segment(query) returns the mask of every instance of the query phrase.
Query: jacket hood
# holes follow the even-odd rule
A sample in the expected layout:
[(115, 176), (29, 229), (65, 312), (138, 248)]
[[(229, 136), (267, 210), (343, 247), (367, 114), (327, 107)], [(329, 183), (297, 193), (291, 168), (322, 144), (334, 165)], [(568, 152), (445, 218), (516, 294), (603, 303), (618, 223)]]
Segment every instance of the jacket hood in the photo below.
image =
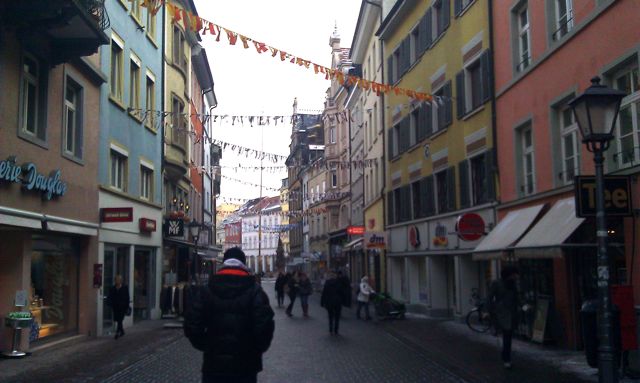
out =
[(209, 287), (213, 295), (223, 299), (235, 298), (245, 293), (249, 290), (254, 288), (256, 284), (255, 276), (251, 275), (221, 275), (217, 274), (212, 276), (209, 281)]

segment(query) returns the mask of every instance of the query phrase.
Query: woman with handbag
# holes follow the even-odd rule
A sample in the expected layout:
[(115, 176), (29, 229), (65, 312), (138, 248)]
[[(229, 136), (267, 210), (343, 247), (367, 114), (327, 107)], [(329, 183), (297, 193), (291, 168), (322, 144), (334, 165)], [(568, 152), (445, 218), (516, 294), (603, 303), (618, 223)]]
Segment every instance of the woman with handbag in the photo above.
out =
[(121, 275), (117, 275), (114, 280), (114, 284), (111, 288), (108, 295), (107, 302), (112, 309), (113, 313), (113, 317), (117, 324), (116, 334), (114, 339), (117, 339), (125, 334), (122, 323), (125, 315), (129, 315), (131, 314), (129, 305), (130, 301), (128, 286), (123, 284), (123, 279)]

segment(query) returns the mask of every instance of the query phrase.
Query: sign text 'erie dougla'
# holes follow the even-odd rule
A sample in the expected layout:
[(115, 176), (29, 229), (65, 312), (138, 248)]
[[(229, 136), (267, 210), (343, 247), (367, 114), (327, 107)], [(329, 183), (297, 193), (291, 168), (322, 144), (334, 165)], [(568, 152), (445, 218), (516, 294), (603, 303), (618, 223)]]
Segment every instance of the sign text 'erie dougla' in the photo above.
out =
[(0, 182), (4, 181), (22, 184), (22, 188), (26, 190), (36, 190), (42, 193), (43, 199), (50, 200), (55, 197), (62, 196), (67, 192), (67, 184), (61, 181), (61, 170), (55, 170), (51, 172), (49, 176), (39, 173), (36, 165), (32, 163), (25, 163), (21, 166), (17, 165), (15, 156), (11, 156), (6, 160), (0, 161)]

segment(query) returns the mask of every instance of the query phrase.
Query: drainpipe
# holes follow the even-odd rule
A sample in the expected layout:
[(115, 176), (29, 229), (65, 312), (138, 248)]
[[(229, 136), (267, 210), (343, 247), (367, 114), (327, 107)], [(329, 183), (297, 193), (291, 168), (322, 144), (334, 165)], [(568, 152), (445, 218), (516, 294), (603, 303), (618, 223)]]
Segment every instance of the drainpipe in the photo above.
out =
[(165, 87), (165, 62), (164, 58), (165, 54), (164, 50), (166, 45), (165, 41), (166, 37), (165, 25), (166, 23), (166, 7), (162, 6), (162, 22), (161, 67), (161, 86), (162, 108), (162, 114), (160, 124), (161, 150), (161, 178), (162, 176), (160, 191), (161, 189), (161, 205), (165, 206), (166, 200), (166, 191), (164, 188), (165, 164), (165, 126), (164, 122), (166, 106)]
[[(489, 34), (489, 44), (491, 63), (491, 75), (490, 84), (493, 89), (491, 98), (492, 118), (492, 128), (491, 126), (493, 145), (493, 149), (495, 154), (494, 158), (495, 160), (494, 165), (495, 171), (493, 180), (495, 183), (495, 176), (499, 176), (498, 156), (497, 143), (498, 138), (497, 131), (496, 95), (495, 88), (495, 76), (494, 71), (495, 65), (494, 56), (494, 44), (493, 9), (493, 0), (488, 0), (488, 12)], [(494, 221), (494, 225), (497, 225), (497, 203), (493, 208)], [(498, 182), (498, 188), (496, 188), (496, 203), (498, 199), (500, 182)], [(496, 268), (498, 261), (493, 261)]]

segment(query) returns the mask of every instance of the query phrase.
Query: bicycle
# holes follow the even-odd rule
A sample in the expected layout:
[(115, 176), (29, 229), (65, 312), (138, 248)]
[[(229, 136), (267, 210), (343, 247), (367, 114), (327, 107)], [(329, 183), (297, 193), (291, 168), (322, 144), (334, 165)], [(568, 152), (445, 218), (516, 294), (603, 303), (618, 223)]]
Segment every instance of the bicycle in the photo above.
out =
[(490, 311), (489, 312), (488, 302), (484, 299), (480, 298), (477, 289), (473, 287), (471, 296), (471, 300), (474, 306), (466, 315), (466, 324), (471, 330), (480, 333), (485, 333), (493, 327), (493, 323)]

